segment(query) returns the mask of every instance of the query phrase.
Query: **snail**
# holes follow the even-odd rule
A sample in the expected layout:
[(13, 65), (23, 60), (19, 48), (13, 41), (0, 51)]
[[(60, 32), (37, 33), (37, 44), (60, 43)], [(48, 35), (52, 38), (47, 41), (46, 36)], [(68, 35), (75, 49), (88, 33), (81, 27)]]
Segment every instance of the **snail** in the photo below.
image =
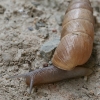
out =
[(92, 50), (93, 46), (94, 34), (94, 23), (93, 10), (92, 8), (89, 0), (72, 0), (67, 9), (64, 19), (62, 23), (61, 40), (53, 55), (52, 60), (53, 65), (51, 65), (48, 67), (43, 68), (32, 71), (25, 74), (18, 75), (7, 77), (10, 78), (18, 78), (22, 77), (26, 79), (26, 84), (30, 86), (29, 94), (34, 86), (49, 83), (56, 82), (70, 78), (74, 78), (83, 76), (87, 76), (91, 74), (92, 72), (92, 70), (88, 68), (82, 66), (83, 64), (87, 62), (91, 55)]

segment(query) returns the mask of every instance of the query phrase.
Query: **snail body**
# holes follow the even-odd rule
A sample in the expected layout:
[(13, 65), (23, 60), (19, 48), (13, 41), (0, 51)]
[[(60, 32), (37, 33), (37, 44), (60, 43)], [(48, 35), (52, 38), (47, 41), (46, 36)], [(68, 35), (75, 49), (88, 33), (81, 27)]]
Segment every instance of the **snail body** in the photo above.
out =
[(30, 92), (28, 93), (31, 93), (32, 87), (36, 85), (38, 85), (55, 82), (63, 80), (70, 78), (72, 78), (84, 76), (90, 75), (92, 72), (92, 70), (88, 68), (85, 68), (80, 65), (83, 65), (88, 60), (91, 54), (93, 45), (94, 31), (94, 24), (93, 11), (90, 5), (91, 5), (89, 1), (90, 0), (72, 0), (66, 12), (62, 25), (61, 37), (61, 41), (56, 49), (52, 59), (53, 65), (51, 66), (39, 69), (37, 69), (28, 73), (14, 76), (9, 77), (9, 78), (13, 78), (24, 77), (26, 80), (26, 84), (30, 86)]
[(92, 70), (88, 68), (80, 67), (76, 67), (72, 70), (68, 71), (64, 70), (62, 70), (52, 65), (53, 66), (46, 67), (39, 69), (33, 70), (35, 71), (27, 72), (29, 73), (18, 75), (8, 77), (11, 78), (18, 78), (22, 77), (26, 79), (26, 83), (29, 87), (30, 86), (29, 94), (30, 94), (33, 86), (37, 86), (42, 84), (53, 83), (51, 82), (56, 82), (67, 79), (79, 77), (83, 76), (87, 76), (91, 74), (92, 72)]

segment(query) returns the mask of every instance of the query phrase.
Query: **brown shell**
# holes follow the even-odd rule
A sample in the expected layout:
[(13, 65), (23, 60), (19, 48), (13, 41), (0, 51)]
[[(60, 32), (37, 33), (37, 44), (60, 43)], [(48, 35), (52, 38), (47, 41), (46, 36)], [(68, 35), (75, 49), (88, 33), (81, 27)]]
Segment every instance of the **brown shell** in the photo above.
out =
[(61, 41), (56, 49), (52, 59), (53, 64), (57, 67), (64, 70), (70, 70), (77, 66), (77, 65), (81, 65), (85, 63), (89, 58), (91, 54), (93, 45), (94, 33), (94, 24), (93, 11), (90, 5), (91, 5), (89, 1), (90, 0), (72, 0), (72, 1), (66, 12), (66, 14), (63, 21), (62, 25), (61, 40)]

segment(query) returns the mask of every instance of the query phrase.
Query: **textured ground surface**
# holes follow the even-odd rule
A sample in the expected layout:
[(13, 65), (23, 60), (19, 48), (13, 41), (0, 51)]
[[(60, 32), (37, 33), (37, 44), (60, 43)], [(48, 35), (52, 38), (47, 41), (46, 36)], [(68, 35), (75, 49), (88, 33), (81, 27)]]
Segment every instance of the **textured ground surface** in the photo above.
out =
[(33, 66), (32, 65), (32, 69), (42, 68), (42, 66), (45, 62), (44, 58), (40, 58), (40, 53), (39, 51), (42, 44), (46, 41), (55, 36), (55, 37), (60, 36), (61, 24), (64, 14), (68, 6), (70, 0), (35, 0), (37, 1), (31, 0), (0, 0), (0, 100), (100, 100), (100, 36), (100, 4), (100, 0), (91, 0), (94, 12), (94, 16), (96, 16), (96, 20), (97, 20), (95, 31), (94, 46), (92, 55), (90, 61), (88, 62), (88, 66), (90, 66), (93, 70), (94, 68), (94, 73), (87, 79), (82, 77), (78, 79), (68, 80), (57, 83), (39, 86), (34, 88), (31, 95), (28, 95), (28, 91), (29, 89), (26, 85), (23, 79), (6, 80), (5, 78), (11, 75), (14, 75), (20, 73), (24, 73), (29, 71), (29, 66), (28, 68), (27, 60), (31, 61)]

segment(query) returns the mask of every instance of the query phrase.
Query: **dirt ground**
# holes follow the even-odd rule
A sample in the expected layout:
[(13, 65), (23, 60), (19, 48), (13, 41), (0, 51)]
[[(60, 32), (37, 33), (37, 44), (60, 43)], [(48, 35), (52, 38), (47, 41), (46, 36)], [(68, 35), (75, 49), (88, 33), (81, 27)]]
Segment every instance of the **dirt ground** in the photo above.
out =
[(27, 85), (25, 83), (24, 79), (12, 79), (6, 80), (6, 77), (11, 76), (17, 74), (25, 73), (29, 71), (29, 67), (27, 62), (28, 60), (32, 62), (32, 69), (42, 68), (43, 66), (42, 65), (46, 62), (44, 58), (40, 56), (40, 48), (43, 43), (47, 41), (51, 38), (55, 36), (60, 36), (61, 25), (63, 17), (68, 6), (70, 0), (18, 0), (0, 0), (0, 100), (100, 100), (100, 47), (100, 15), (100, 0), (91, 0), (92, 8), (93, 6), (94, 15), (96, 18), (95, 30), (94, 45), (92, 54), (90, 59), (87, 64), (90, 67), (94, 70), (93, 74), (87, 78), (85, 77), (63, 81), (56, 83), (44, 85), (38, 87), (34, 87), (30, 96), (28, 93), (29, 89)]

